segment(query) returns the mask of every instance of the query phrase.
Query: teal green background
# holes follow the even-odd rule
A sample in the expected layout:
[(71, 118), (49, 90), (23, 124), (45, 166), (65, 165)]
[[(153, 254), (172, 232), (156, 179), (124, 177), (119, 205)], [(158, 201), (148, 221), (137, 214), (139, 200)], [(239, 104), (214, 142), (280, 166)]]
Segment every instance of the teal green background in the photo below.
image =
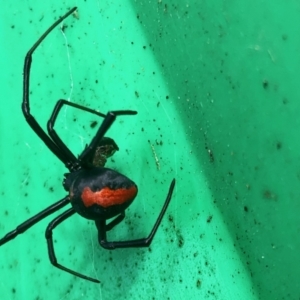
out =
[[(1, 156), (0, 187), (0, 235), (4, 235), (25, 220), (66, 195), (61, 184), (66, 169), (50, 152), (27, 125), (21, 111), (23, 62), (26, 53), (41, 34), (60, 16), (73, 6), (78, 6), (78, 19), (72, 16), (64, 21), (64, 35), (58, 26), (34, 54), (31, 85), (31, 106), (33, 114), (44, 129), (57, 100), (62, 98), (103, 112), (116, 109), (138, 110), (138, 116), (120, 117), (108, 133), (119, 144), (120, 150), (106, 165), (125, 174), (139, 185), (139, 194), (127, 213), (126, 220), (109, 234), (110, 239), (140, 238), (148, 234), (161, 208), (171, 181), (175, 176), (177, 182), (171, 204), (150, 249), (103, 250), (98, 244), (95, 224), (76, 215), (58, 227), (54, 233), (58, 259), (64, 265), (101, 281), (99, 285), (76, 278), (51, 266), (48, 259), (44, 232), (47, 225), (58, 213), (42, 221), (26, 233), (0, 248), (0, 299), (250, 299), (300, 299), (299, 234), (300, 158), (299, 129), (300, 3), (296, 1), (192, 1), (28, 1), (14, 1), (3, 4), (0, 11), (1, 71), (0, 150)], [(89, 125), (96, 119), (68, 108), (61, 112), (56, 129), (74, 152), (79, 154), (97, 130)]]

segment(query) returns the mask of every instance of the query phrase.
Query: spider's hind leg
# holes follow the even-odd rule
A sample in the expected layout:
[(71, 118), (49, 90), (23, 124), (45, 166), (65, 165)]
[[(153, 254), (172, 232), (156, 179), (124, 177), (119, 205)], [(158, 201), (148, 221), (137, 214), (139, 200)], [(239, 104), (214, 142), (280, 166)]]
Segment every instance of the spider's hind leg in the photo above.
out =
[(76, 213), (74, 209), (75, 208), (71, 208), (66, 211), (57, 217), (51, 222), (49, 224), (46, 230), (45, 235), (47, 242), (49, 258), (51, 263), (56, 267), (64, 271), (76, 276), (96, 283), (100, 283), (100, 281), (84, 275), (65, 267), (58, 263), (55, 253), (53, 239), (53, 231), (57, 226), (70, 217)]
[[(111, 250), (118, 248), (132, 248), (145, 247), (149, 247), (156, 233), (164, 215), (170, 202), (175, 185), (175, 179), (173, 179), (170, 185), (168, 193), (166, 199), (159, 215), (149, 235), (145, 238), (123, 241), (107, 241), (107, 237), (106, 235), (107, 229), (105, 220), (96, 221), (98, 232), (98, 239), (99, 243), (103, 248)], [(111, 222), (108, 226), (115, 221), (118, 217)]]
[(69, 198), (68, 196), (53, 204), (39, 213), (27, 220), (8, 233), (1, 239), (0, 240), (0, 246), (1, 246), (6, 243), (18, 236), (18, 235), (23, 233), (40, 221), (63, 207), (68, 204), (69, 204)]
[[(108, 224), (106, 224), (106, 231), (110, 231), (110, 230), (121, 222), (125, 217), (125, 212), (123, 212), (119, 215), (113, 220)], [(96, 225), (97, 227), (97, 223), (96, 221)]]

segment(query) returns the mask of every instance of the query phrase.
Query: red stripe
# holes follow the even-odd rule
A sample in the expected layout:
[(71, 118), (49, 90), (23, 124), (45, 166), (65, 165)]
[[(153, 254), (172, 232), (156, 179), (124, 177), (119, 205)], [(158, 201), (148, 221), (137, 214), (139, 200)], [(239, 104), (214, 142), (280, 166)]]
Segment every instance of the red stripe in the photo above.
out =
[(119, 189), (113, 190), (106, 187), (99, 191), (94, 192), (88, 187), (84, 188), (81, 197), (85, 206), (88, 207), (93, 206), (91, 205), (96, 204), (106, 208), (115, 205), (119, 205), (124, 203), (130, 200), (134, 199), (137, 193), (137, 190), (135, 186), (133, 186), (128, 189), (121, 188)]

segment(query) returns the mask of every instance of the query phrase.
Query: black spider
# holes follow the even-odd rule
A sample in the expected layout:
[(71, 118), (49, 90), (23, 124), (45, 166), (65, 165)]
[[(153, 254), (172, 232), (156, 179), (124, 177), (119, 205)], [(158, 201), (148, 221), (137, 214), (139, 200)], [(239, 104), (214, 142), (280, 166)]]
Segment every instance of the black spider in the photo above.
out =
[[(93, 282), (99, 283), (100, 281), (84, 275), (65, 267), (58, 263), (55, 255), (52, 232), (59, 224), (76, 213), (88, 219), (94, 220), (98, 231), (98, 240), (100, 245), (107, 249), (134, 247), (149, 247), (164, 215), (170, 201), (175, 184), (175, 179), (172, 180), (166, 200), (160, 213), (148, 237), (134, 240), (108, 242), (105, 234), (125, 218), (125, 211), (137, 195), (138, 189), (135, 183), (125, 176), (113, 170), (104, 167), (107, 159), (119, 148), (112, 139), (104, 136), (117, 117), (123, 115), (136, 115), (137, 111), (125, 110), (107, 112), (106, 115), (86, 107), (63, 100), (58, 101), (47, 124), (48, 134), (45, 132), (30, 113), (29, 96), (29, 84), (32, 55), (37, 48), (50, 32), (61, 22), (76, 10), (76, 6), (59, 19), (44, 33), (27, 53), (24, 64), (22, 110), (28, 124), (58, 159), (62, 161), (71, 173), (64, 174), (63, 187), (70, 194), (29, 219), (7, 234), (0, 241), (0, 246), (8, 242), (46, 217), (70, 203), (72, 207), (67, 210), (50, 222), (45, 232), (48, 248), (49, 259), (54, 266), (74, 275)], [(63, 105), (68, 105), (104, 118), (95, 136), (77, 159), (60, 138), (54, 129), (54, 124)], [(105, 220), (116, 217), (107, 224)]]

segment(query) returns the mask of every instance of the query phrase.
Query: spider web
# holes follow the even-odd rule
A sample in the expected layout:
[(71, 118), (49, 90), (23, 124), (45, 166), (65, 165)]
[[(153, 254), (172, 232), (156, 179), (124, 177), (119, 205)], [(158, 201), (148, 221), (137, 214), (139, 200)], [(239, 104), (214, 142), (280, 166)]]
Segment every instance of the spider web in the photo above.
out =
[(72, 70), (70, 54), (69, 49), (69, 45), (67, 37), (63, 29), (64, 27), (64, 22), (62, 22), (60, 26), (61, 32), (65, 41), (66, 54), (68, 61), (69, 70), (70, 80), (70, 90), (69, 95), (67, 100), (70, 101), (73, 93), (74, 84)]

